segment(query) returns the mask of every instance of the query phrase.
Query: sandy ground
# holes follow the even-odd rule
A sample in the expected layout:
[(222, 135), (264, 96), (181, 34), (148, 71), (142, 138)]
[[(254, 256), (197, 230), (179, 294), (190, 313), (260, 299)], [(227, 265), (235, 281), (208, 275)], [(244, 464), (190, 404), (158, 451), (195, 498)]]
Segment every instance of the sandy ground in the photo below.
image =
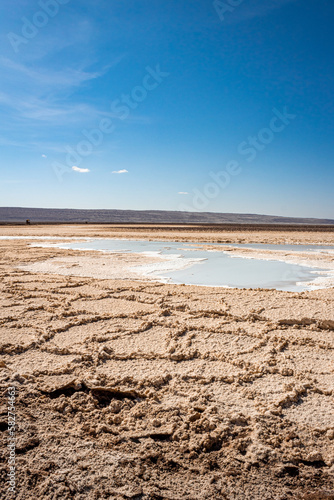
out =
[[(8, 456), (7, 405), (8, 387), (16, 387), (16, 498), (21, 499), (207, 499), (334, 499), (334, 372), (333, 359), (334, 321), (333, 288), (300, 293), (265, 290), (245, 290), (169, 285), (134, 279), (129, 275), (126, 280), (117, 279), (119, 270), (124, 263), (121, 256), (114, 256), (115, 273), (110, 277), (104, 271), (105, 257), (98, 253), (31, 247), (23, 240), (2, 240), (0, 264), (1, 283), (0, 305), (0, 361), (1, 499), (13, 498), (7, 491)], [(156, 230), (153, 235), (147, 229), (95, 226), (0, 227), (0, 235), (30, 235), (144, 238), (210, 243), (215, 242), (317, 243), (334, 245), (334, 233), (272, 232), (236, 233)], [(52, 272), (29, 271), (21, 266), (56, 264)], [(100, 275), (91, 277), (84, 271), (93, 266)], [(60, 266), (66, 269), (66, 274), (53, 274)], [(73, 275), (79, 267), (81, 275)]]

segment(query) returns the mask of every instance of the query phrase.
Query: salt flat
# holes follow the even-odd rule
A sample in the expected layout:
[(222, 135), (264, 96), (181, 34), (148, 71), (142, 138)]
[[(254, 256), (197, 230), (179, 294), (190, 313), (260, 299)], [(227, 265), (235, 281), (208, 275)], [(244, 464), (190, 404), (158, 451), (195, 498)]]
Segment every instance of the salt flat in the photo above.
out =
[[(0, 370), (3, 421), (6, 413), (6, 392), (9, 384), (17, 387), (17, 471), (21, 498), (104, 498), (233, 499), (334, 498), (334, 453), (333, 356), (334, 322), (333, 288), (298, 293), (264, 289), (247, 290), (175, 285), (119, 278), (117, 269), (124, 264), (124, 255), (115, 262), (115, 276), (73, 276), (78, 266), (96, 265), (101, 271), (105, 255), (62, 249), (30, 247), (36, 240), (1, 240), (0, 336), (2, 359)], [(55, 236), (60, 241), (65, 237), (113, 237), (158, 239), (201, 243), (247, 243), (334, 244), (333, 232), (254, 231), (238, 232), (155, 229), (153, 236), (148, 228), (97, 226), (67, 226), (1, 227), (1, 236)], [(53, 261), (55, 266), (66, 259), (68, 275), (28, 271), (20, 267)], [(6, 465), (1, 465), (1, 481), (5, 482)], [(6, 440), (3, 436), (2, 459), (6, 457)]]

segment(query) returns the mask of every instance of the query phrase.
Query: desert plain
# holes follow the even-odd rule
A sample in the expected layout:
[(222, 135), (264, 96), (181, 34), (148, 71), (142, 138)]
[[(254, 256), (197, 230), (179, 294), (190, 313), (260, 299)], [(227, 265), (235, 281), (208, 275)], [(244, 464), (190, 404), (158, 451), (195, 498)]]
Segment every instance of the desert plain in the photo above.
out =
[[(0, 226), (0, 236), (25, 236), (29, 239), (0, 240), (0, 305), (0, 359), (1, 499), (14, 498), (8, 490), (8, 387), (15, 387), (16, 451), (16, 499), (141, 499), (199, 500), (204, 499), (276, 500), (299, 499), (334, 499), (334, 372), (333, 357), (334, 335), (334, 287), (302, 292), (286, 292), (269, 289), (241, 289), (165, 284), (140, 276), (130, 270), (154, 257), (30, 246), (37, 243), (33, 237), (53, 236), (61, 243), (64, 237), (122, 238), (190, 242), (201, 245), (213, 243), (281, 243), (334, 245), (334, 231), (226, 230), (185, 227), (89, 225)], [(334, 269), (334, 256), (315, 254), (311, 258)]]

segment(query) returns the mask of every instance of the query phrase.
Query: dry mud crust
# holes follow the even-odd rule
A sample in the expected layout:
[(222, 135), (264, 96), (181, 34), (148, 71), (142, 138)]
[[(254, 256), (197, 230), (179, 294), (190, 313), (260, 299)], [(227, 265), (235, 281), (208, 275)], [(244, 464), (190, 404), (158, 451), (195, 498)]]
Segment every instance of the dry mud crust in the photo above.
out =
[(104, 498), (127, 499), (317, 499), (334, 498), (333, 344), (334, 336), (333, 289), (299, 293), (279, 292), (271, 290), (242, 290), (169, 285), (31, 273), (20, 270), (17, 266), (67, 255), (80, 259), (79, 252), (29, 247), (22, 241), (1, 242), (0, 270), (0, 362), (1, 498), (11, 498), (7, 492), (7, 389), (14, 384), (17, 390), (17, 499), (93, 499)]

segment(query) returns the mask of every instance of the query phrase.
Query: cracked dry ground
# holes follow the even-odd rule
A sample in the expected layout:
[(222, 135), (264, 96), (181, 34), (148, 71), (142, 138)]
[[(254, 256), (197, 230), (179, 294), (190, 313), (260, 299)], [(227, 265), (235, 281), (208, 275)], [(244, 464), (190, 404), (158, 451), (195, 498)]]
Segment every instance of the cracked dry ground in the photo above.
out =
[[(7, 452), (6, 393), (9, 384), (17, 387), (17, 499), (24, 499), (260, 499), (312, 499), (333, 498), (334, 429), (333, 414), (333, 348), (334, 326), (333, 289), (298, 294), (265, 290), (242, 290), (166, 285), (35, 274), (15, 269), (13, 262), (25, 263), (65, 254), (62, 249), (29, 249), (24, 242), (1, 242), (1, 352), (0, 373), (1, 395), (1, 497), (6, 499)], [(81, 255), (69, 250), (66, 255)]]

